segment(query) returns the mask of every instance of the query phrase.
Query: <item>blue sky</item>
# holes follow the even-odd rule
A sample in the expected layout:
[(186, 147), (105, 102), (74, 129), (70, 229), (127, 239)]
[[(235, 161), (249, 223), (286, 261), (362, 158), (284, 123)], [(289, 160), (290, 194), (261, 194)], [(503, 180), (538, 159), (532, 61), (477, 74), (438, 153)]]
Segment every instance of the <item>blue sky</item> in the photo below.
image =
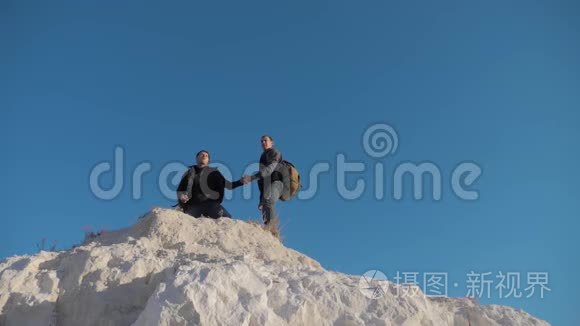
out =
[[(163, 197), (156, 181), (161, 170), (170, 162), (192, 163), (194, 153), (203, 148), (211, 151), (212, 159), (228, 165), (235, 177), (260, 156), (259, 137), (264, 133), (272, 134), (285, 157), (306, 173), (318, 162), (329, 162), (332, 171), (320, 176), (316, 197), (279, 204), (286, 245), (319, 260), (327, 269), (359, 275), (376, 268), (391, 277), (398, 272), (448, 272), (450, 296), (466, 296), (467, 272), (519, 272), (525, 289), (527, 272), (549, 272), (549, 292), (542, 298), (500, 299), (496, 290), (480, 302), (517, 306), (556, 325), (580, 324), (577, 306), (578, 239), (579, 217), (580, 61), (580, 6), (575, 1), (487, 1), (473, 2), (345, 1), (141, 2), (83, 1), (53, 3), (26, 1), (0, 1), (0, 112), (1, 178), (0, 258), (36, 252), (35, 244), (44, 238), (65, 250), (83, 239), (83, 227), (114, 229), (133, 224), (138, 216), (155, 206), (169, 207), (173, 202)], [(442, 200), (413, 200), (410, 179), (402, 201), (392, 199), (392, 175), (398, 163), (426, 161), (436, 163), (443, 176)], [(89, 185), (90, 170), (101, 161), (112, 162), (116, 145), (125, 148), (123, 190), (114, 200), (104, 201), (92, 195)], [(383, 122), (395, 128), (399, 138), (398, 151), (382, 160), (366, 155), (361, 138), (366, 127)], [(476, 162), (484, 172), (472, 187), (481, 194), (477, 201), (462, 201), (453, 194), (450, 184), (452, 170), (463, 161)], [(368, 184), (362, 198), (345, 201), (337, 190), (336, 155), (366, 164), (366, 172), (349, 175), (346, 182), (351, 188), (359, 178)], [(236, 218), (257, 218), (256, 199), (244, 200), (238, 190), (225, 205)], [(144, 176), (142, 199), (134, 200), (131, 195), (132, 170), (141, 162), (150, 162), (152, 171)], [(374, 164), (384, 164), (385, 198), (379, 201), (373, 197)], [(113, 185), (112, 173), (101, 178), (103, 188)]]

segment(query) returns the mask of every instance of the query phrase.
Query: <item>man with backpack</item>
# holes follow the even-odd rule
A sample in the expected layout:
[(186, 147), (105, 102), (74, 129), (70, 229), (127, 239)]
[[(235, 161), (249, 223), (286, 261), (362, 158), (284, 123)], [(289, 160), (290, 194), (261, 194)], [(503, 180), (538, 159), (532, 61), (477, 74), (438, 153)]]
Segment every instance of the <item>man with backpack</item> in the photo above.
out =
[(209, 152), (205, 150), (201, 150), (196, 155), (196, 165), (190, 166), (183, 176), (177, 190), (178, 205), (182, 208), (184, 212), (197, 218), (203, 216), (212, 218), (227, 217), (232, 217), (228, 211), (221, 205), (224, 195), (224, 189), (234, 189), (244, 184), (240, 180), (233, 182), (227, 181), (220, 171), (215, 168), (208, 166), (210, 157)]
[[(290, 199), (297, 191), (299, 187), (299, 177), (293, 165), (288, 162), (283, 160), (280, 151), (273, 147), (274, 146), (273, 137), (264, 134), (261, 138), (261, 144), (263, 151), (259, 162), (260, 166), (258, 172), (251, 176), (243, 176), (242, 181), (243, 185), (258, 179), (258, 185), (260, 192), (260, 200), (258, 208), (261, 210), (266, 229), (270, 231), (274, 236), (279, 237), (279, 231), (278, 226), (279, 222), (275, 207), (276, 204), (279, 199), (286, 200)], [(296, 179), (298, 183), (296, 186)]]

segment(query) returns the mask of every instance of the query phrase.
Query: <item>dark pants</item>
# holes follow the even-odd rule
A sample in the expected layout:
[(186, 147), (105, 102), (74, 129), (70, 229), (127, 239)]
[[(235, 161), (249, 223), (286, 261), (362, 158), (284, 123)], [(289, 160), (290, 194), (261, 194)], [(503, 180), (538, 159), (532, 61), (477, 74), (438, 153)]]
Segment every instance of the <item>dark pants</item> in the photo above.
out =
[(220, 203), (212, 201), (207, 201), (209, 202), (205, 202), (198, 204), (191, 204), (186, 208), (185, 213), (197, 218), (202, 217), (207, 217), (216, 219), (220, 217), (226, 217), (231, 218), (231, 215)]

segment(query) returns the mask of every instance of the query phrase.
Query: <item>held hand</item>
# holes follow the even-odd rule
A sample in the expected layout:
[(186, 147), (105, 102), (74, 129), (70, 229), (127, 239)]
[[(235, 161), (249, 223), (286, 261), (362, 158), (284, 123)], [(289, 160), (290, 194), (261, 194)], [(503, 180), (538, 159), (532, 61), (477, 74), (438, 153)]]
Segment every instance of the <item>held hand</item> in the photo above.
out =
[(244, 175), (243, 177), (242, 175), (241, 181), (242, 179), (242, 184), (244, 184), (244, 185), (248, 183), (251, 183), (252, 179), (252, 177), (250, 176)]
[(187, 203), (189, 201), (189, 197), (185, 194), (180, 195), (180, 198), (179, 198), (182, 203)]

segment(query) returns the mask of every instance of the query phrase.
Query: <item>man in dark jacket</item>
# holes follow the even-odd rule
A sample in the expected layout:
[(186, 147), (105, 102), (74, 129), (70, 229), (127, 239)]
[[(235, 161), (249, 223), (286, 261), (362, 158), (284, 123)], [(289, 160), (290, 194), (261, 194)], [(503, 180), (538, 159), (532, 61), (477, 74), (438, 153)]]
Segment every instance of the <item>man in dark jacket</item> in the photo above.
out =
[(184, 212), (197, 218), (203, 216), (212, 218), (227, 217), (232, 217), (228, 211), (221, 205), (224, 195), (224, 189), (235, 189), (243, 184), (240, 180), (233, 182), (227, 181), (220, 171), (214, 168), (208, 166), (209, 162), (209, 151), (202, 150), (196, 154), (196, 165), (192, 166), (185, 172), (177, 189), (177, 193), (178, 203)]
[(278, 222), (278, 216), (276, 212), (275, 205), (280, 198), (284, 190), (283, 175), (280, 171), (283, 165), (281, 152), (273, 147), (274, 143), (272, 137), (268, 135), (261, 136), (261, 143), (263, 151), (260, 158), (260, 164), (259, 171), (255, 174), (251, 176), (244, 176), (241, 181), (245, 184), (258, 179), (258, 185), (260, 192), (260, 202), (258, 207), (261, 211), (266, 228), (276, 236), (279, 237)]

